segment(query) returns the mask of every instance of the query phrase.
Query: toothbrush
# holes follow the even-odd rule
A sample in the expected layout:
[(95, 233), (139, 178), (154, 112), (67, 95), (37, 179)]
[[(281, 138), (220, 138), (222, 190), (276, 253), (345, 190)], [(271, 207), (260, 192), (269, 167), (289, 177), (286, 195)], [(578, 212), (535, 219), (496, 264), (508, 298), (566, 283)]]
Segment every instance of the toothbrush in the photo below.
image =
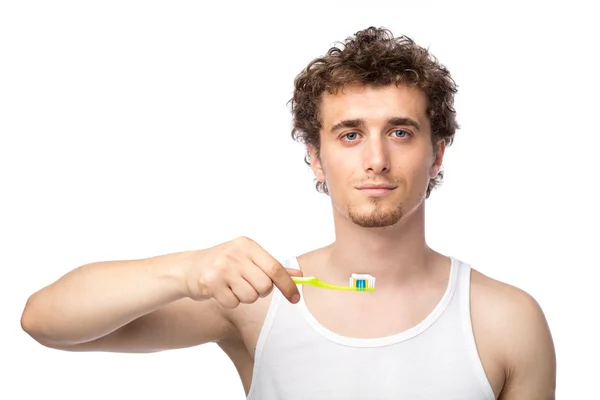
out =
[(310, 276), (308, 277), (292, 277), (292, 280), (297, 284), (309, 284), (318, 287), (335, 290), (343, 290), (367, 292), (371, 292), (375, 291), (375, 277), (368, 274), (352, 274), (349, 280), (349, 286), (335, 285), (322, 281), (315, 277)]

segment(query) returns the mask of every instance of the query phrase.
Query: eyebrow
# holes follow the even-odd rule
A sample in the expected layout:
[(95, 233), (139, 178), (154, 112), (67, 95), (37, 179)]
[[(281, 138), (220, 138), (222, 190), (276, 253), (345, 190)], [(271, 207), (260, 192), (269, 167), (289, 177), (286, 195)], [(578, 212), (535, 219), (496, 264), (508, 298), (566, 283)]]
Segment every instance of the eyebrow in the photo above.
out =
[[(351, 119), (349, 120), (343, 120), (339, 122), (332, 126), (331, 131), (332, 133), (340, 129), (347, 128), (357, 128), (366, 125), (364, 119)], [(410, 118), (406, 117), (393, 117), (388, 120), (387, 123), (388, 126), (411, 126), (420, 131), (420, 125), (414, 120)]]

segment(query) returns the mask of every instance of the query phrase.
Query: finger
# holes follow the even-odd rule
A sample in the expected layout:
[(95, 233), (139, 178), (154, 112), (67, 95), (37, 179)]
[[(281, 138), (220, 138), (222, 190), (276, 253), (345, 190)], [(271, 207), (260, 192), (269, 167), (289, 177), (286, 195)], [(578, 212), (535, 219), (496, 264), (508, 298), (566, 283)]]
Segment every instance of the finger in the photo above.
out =
[(259, 294), (251, 284), (242, 277), (238, 276), (238, 277), (229, 283), (229, 284), (234, 295), (239, 299), (240, 303), (249, 304), (254, 303), (259, 298)]
[(273, 283), (271, 279), (258, 267), (254, 263), (250, 263), (253, 264), (242, 273), (243, 278), (258, 292), (259, 296), (264, 298), (270, 294), (273, 288)]
[(224, 307), (231, 309), (236, 308), (240, 304), (240, 300), (238, 298), (233, 292), (229, 286), (225, 286), (224, 288), (215, 292), (213, 296), (216, 301)]
[(292, 303), (298, 303), (300, 296), (297, 286), (286, 269), (277, 260), (258, 245), (256, 245), (255, 249), (250, 252), (251, 259), (258, 267), (262, 269), (278, 288), (285, 297)]
[(298, 277), (302, 277), (303, 275), (302, 271), (297, 269), (289, 268), (285, 268), (289, 275)]

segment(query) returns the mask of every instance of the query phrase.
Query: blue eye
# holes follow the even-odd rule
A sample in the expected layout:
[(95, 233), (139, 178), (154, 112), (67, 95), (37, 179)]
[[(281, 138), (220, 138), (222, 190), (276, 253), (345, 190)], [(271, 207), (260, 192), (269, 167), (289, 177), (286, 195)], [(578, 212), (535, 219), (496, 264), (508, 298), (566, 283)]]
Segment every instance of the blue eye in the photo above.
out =
[(400, 135), (394, 135), (397, 137), (404, 137), (409, 136), (409, 132), (402, 130), (395, 130), (394, 133), (400, 132), (402, 134)]
[[(357, 133), (353, 132), (350, 132), (342, 136), (348, 140), (352, 141), (356, 139), (357, 137)], [(354, 137), (351, 137), (352, 136)]]

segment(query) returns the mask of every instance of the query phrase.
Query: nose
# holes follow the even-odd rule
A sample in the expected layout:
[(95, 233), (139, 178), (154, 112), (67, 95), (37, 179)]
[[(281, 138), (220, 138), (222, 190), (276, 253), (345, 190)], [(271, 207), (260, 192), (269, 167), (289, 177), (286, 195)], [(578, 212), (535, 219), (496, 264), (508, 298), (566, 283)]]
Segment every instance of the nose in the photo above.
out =
[(378, 135), (371, 135), (365, 142), (363, 160), (363, 166), (365, 171), (377, 174), (389, 171), (390, 167), (390, 159), (386, 141)]

